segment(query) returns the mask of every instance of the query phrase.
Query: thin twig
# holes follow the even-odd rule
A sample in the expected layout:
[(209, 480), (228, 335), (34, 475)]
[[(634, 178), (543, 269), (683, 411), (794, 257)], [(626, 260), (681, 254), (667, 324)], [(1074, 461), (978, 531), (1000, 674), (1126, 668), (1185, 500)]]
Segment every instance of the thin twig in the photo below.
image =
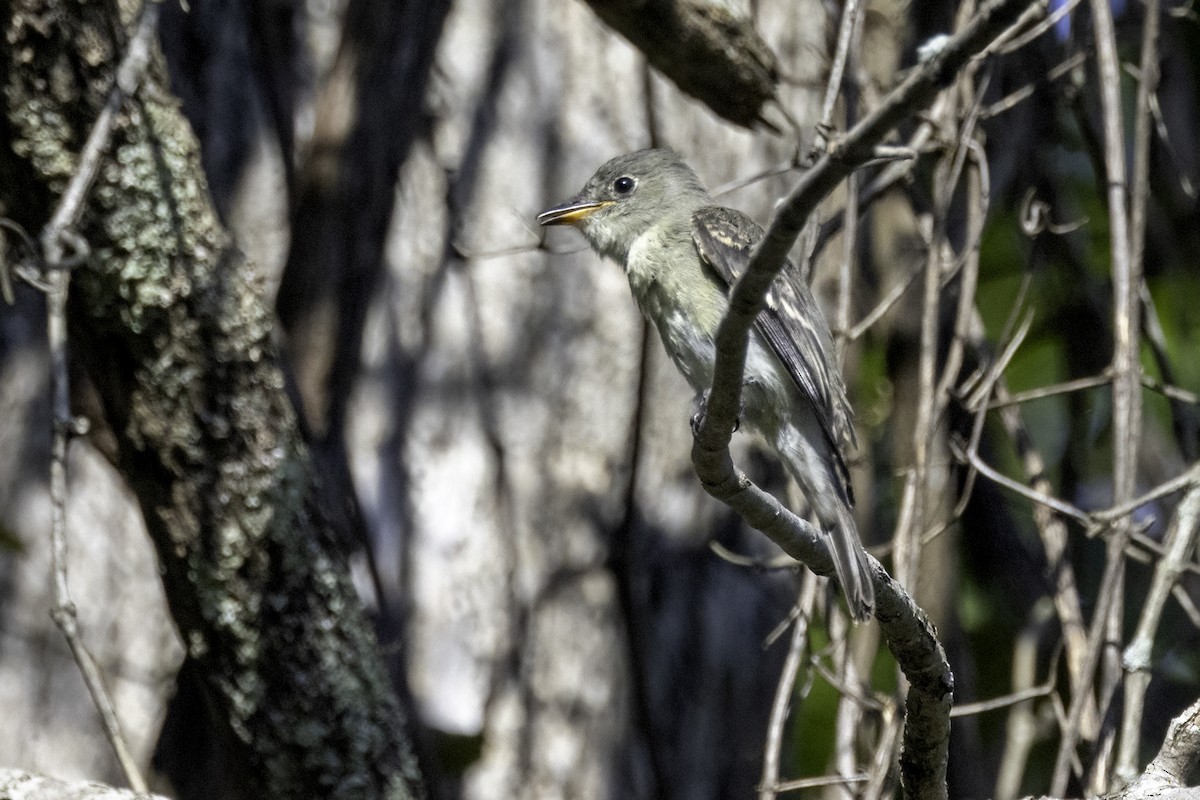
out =
[(847, 178), (847, 200), (845, 211), (843, 250), (838, 269), (837, 303), (833, 330), (838, 366), (843, 364), (848, 343), (847, 332), (850, 316), (852, 292), (852, 278), (856, 262), (858, 227), (858, 179), (856, 173)]
[[(997, 773), (995, 800), (1011, 800), (1016, 797), (1026, 770), (1037, 727), (1033, 698), (1026, 698), (1011, 707), (1006, 723), (1006, 733), (1003, 753)], [(1043, 597), (1033, 607), (1030, 618), (1022, 628), (1014, 643), (1012, 674), (1014, 694), (1033, 687), (1037, 671), (1039, 640), (1053, 618), (1054, 610), (1050, 602)]]
[(818, 130), (829, 130), (832, 125), (832, 117), (837, 98), (841, 92), (842, 82), (854, 39), (859, 27), (863, 5), (861, 0), (844, 0), (838, 36), (828, 82), (825, 91)]
[[(967, 200), (968, 206), (967, 216), (970, 235), (962, 260), (963, 266), (952, 340), (943, 365), (941, 378), (934, 396), (935, 416), (940, 417), (948, 407), (952, 389), (959, 376), (966, 343), (970, 337), (976, 301), (975, 297), (979, 267), (979, 245), (982, 235), (990, 197), (990, 179), (986, 155), (978, 141), (971, 139), (960, 143), (962, 154), (970, 153), (973, 167), (968, 178)], [(973, 129), (975, 117), (978, 107), (977, 103), (966, 126)]]
[[(1102, 121), (1113, 290), (1113, 500), (1118, 505), (1132, 498), (1136, 488), (1136, 468), (1141, 425), (1140, 363), (1139, 359), (1138, 288), (1141, 282), (1141, 243), (1126, 208), (1127, 184), (1121, 100), (1120, 67), (1111, 8), (1106, 0), (1091, 0)], [(1124, 560), (1130, 525), (1120, 520), (1106, 547), (1106, 588), (1113, 593), (1112, 598), (1101, 598), (1107, 616), (1093, 619), (1092, 647), (1103, 648), (1106, 641), (1121, 641), (1124, 604)], [(1104, 715), (1122, 677), (1119, 653), (1106, 648), (1099, 653), (1101, 666), (1098, 689), (1100, 714)], [(1099, 795), (1108, 790), (1113, 731), (1103, 729), (1095, 748), (1094, 770), (1088, 790)], [(1069, 727), (1063, 733), (1052, 792), (1060, 795), (1065, 788), (1064, 749), (1073, 748), (1076, 730)], [(1146, 198), (1133, 197), (1134, 208)]]
[(1146, 690), (1150, 680), (1151, 652), (1166, 601), (1183, 571), (1183, 566), (1195, 548), (1198, 521), (1200, 517), (1200, 488), (1192, 488), (1177, 508), (1164, 541), (1166, 555), (1157, 564), (1135, 633), (1124, 653), (1122, 661), (1126, 674), (1124, 701), (1124, 712), (1121, 729), (1121, 743), (1115, 777), (1123, 783), (1136, 778), (1138, 751), (1127, 753), (1126, 749), (1140, 743), (1140, 731)]
[(1053, 691), (1054, 685), (1052, 681), (1043, 684), (1014, 692), (1004, 696), (985, 701), (956, 705), (951, 713), (951, 718), (975, 715), (1005, 708), (1034, 699), (1047, 696)]
[[(1171, 164), (1175, 167), (1174, 174), (1178, 175), (1179, 188), (1187, 197), (1194, 200), (1198, 195), (1196, 186), (1192, 183), (1187, 174), (1188, 170), (1181, 167), (1182, 161), (1177, 148), (1172, 140), (1168, 129), (1156, 94), (1151, 94), (1149, 99), (1157, 136), (1170, 160)], [(1169, 15), (1172, 10), (1168, 10)]]
[(1162, 380), (1157, 380), (1143, 373), (1142, 386), (1161, 393), (1168, 398), (1176, 443), (1184, 460), (1191, 462), (1200, 457), (1197, 439), (1200, 432), (1200, 416), (1194, 406), (1198, 399), (1193, 393), (1183, 392), (1173, 385), (1176, 374), (1169, 355), (1165, 332), (1162, 327), (1153, 298), (1143, 277), (1139, 290), (1139, 297), (1142, 310), (1142, 325), (1143, 339), (1149, 347)]
[(1145, 505), (1157, 499), (1176, 493), (1194, 485), (1200, 485), (1200, 463), (1187, 471), (1167, 481), (1128, 501), (1091, 514), (1092, 518), (1098, 523), (1107, 525)]
[[(1108, 616), (1117, 596), (1116, 588), (1121, 578), (1123, 559), (1107, 559), (1096, 602), (1096, 607), (1089, 633), (1083, 674), (1089, 676), (1094, 674), (1102, 656), (1107, 642)], [(1066, 718), (1061, 723), (1061, 738), (1052, 779), (1052, 786), (1065, 785), (1072, 769), (1078, 769), (1075, 745), (1079, 738), (1081, 721), (1089, 703), (1096, 700), (1089, 691), (1078, 691), (1073, 696)], [(1052, 791), (1052, 795), (1061, 796), (1065, 790)], [(1097, 702), (1097, 706), (1103, 708), (1103, 703)], [(1110, 547), (1115, 536), (1109, 542)]]
[(920, 557), (920, 535), (925, 527), (928, 461), (934, 430), (934, 382), (937, 354), (940, 295), (940, 270), (948, 243), (945, 238), (943, 225), (938, 222), (926, 262), (921, 308), (920, 341), (918, 357), (916, 411), (911, 434), (912, 466), (906, 475), (894, 539), (895, 555), (894, 560), (897, 579), (905, 585), (915, 587)]
[(836, 775), (790, 780), (778, 784), (776, 788), (778, 792), (796, 791), (811, 788), (816, 788), (866, 782), (870, 777), (862, 773), (854, 776), (844, 776)]
[[(822, 535), (801, 522), (736, 470), (729, 448), (741, 404), (740, 397), (750, 327), (764, 303), (765, 295), (800, 232), (817, 207), (850, 172), (872, 157), (875, 149), (897, 124), (928, 104), (951, 78), (1017, 19), (1044, 12), (1044, 4), (1018, 0), (988, 0), (944, 46), (912, 72), (873, 112), (830, 146), (825, 154), (803, 175), (773, 217), (747, 268), (731, 292), (729, 310), (718, 328), (713, 382), (705, 413), (697, 427), (692, 454), (694, 466), (703, 488), (822, 575), (832, 573), (832, 561)], [(898, 584), (868, 555), (877, 602), (876, 615), (892, 650), (910, 682), (900, 770), (907, 797), (918, 800), (946, 798), (945, 770), (948, 758), (949, 711), (954, 679), (931, 624)]]
[[(1064, 520), (1044, 505), (1034, 504), (1033, 517), (1044, 552), (1053, 589), (1054, 608), (1060, 623), (1066, 654), (1069, 685), (1072, 692), (1085, 692), (1090, 678), (1084, 674), (1087, 644), (1087, 633), (1082, 611), (1082, 605), (1073, 568), (1067, 556), (1068, 534)], [(1034, 446), (1017, 406), (1007, 406), (999, 410), (1000, 419), (1016, 445), (1028, 483), (1033, 490), (1049, 494), (1052, 488), (1046, 473), (1045, 461)], [(1088, 694), (1089, 700), (1082, 711), (1081, 724), (1085, 736), (1092, 736), (1098, 723), (1095, 705)], [(996, 398), (1003, 399), (1008, 391), (1003, 380), (998, 380), (995, 389)]]
[[(953, 339), (946, 357), (941, 380), (936, 379), (939, 344), (941, 290), (952, 250), (946, 230), (948, 212), (966, 159), (980, 105), (967, 94), (962, 99), (970, 103), (970, 111), (959, 128), (957, 146), (943, 154), (936, 171), (939, 176), (934, 188), (933, 214), (922, 299), (916, 411), (912, 436), (913, 468), (908, 474), (903, 491), (895, 538), (897, 576), (905, 585), (915, 586), (927, 514), (926, 501), (932, 490), (929, 468), (929, 455), (935, 446), (937, 437), (944, 434), (942, 415), (948, 404), (950, 385), (956, 380), (962, 357), (962, 344), (969, 312), (973, 305), (976, 272), (969, 270), (962, 281)], [(980, 192), (985, 179), (973, 181), (970, 219), (982, 231), (982, 223), (973, 202)], [(946, 120), (956, 119), (958, 93), (950, 93), (942, 111)], [(969, 15), (974, 5), (966, 2), (959, 9), (959, 15)], [(973, 82), (969, 76), (964, 81), (963, 93), (969, 93)], [(968, 243), (967, 253), (974, 249), (974, 243)]]
[(1090, 518), (1086, 513), (1074, 506), (1053, 496), (1032, 489), (1000, 473), (992, 468), (973, 450), (955, 447), (976, 471), (995, 483), (1034, 502), (1045, 506), (1059, 513), (1085, 524), (1090, 523)]
[(801, 789), (819, 789), (824, 786), (843, 786), (847, 783), (862, 783), (869, 779), (867, 775), (825, 775), (820, 777), (807, 777), (797, 778), (793, 781), (784, 781), (774, 788), (780, 792), (797, 792)]
[(1156, 379), (1152, 376), (1143, 374), (1141, 381), (1144, 387), (1162, 395), (1168, 399), (1191, 405), (1200, 405), (1200, 395), (1177, 386)]
[[(977, 408), (969, 441), (966, 448), (968, 453), (976, 454), (982, 437), (986, 415), (985, 404), (1008, 363), (1025, 338), (1032, 323), (1032, 313), (1027, 313), (1009, 342), (999, 356), (994, 359), (984, 374), (981, 381), (971, 393), (976, 400), (968, 398), (964, 404), (968, 408)], [(955, 515), (962, 515), (973, 492), (976, 470), (970, 469), (966, 475)], [(1021, 304), (1024, 286), (1013, 308), (1014, 315)], [(982, 323), (976, 310), (976, 328), (982, 332)]]
[(983, 109), (980, 114), (981, 119), (988, 120), (1011, 109), (1024, 100), (1032, 96), (1036, 89), (1053, 82), (1068, 74), (1086, 61), (1086, 54), (1081, 52), (1072, 55), (1059, 64), (1047, 71), (1045, 75), (1039, 76), (1033, 81), (1012, 92)]
[(79, 164), (52, 217), (42, 234), (43, 251), (47, 246), (47, 241), (56, 243), (62, 232), (76, 225), (83, 209), (83, 204), (99, 169), (101, 159), (107, 147), (116, 118), (126, 98), (134, 93), (140, 83), (151, 55), (151, 48), (155, 40), (159, 10), (158, 3), (147, 3), (142, 10), (135, 30), (127, 46), (126, 53), (116, 72), (114, 84), (79, 156)]
[[(901, 161), (892, 161), (861, 191), (858, 200), (860, 217), (877, 200), (885, 195), (899, 184), (910, 179), (917, 164), (915, 157)], [(934, 132), (934, 127), (929, 119), (940, 117), (940, 108), (947, 102), (944, 95), (936, 99), (926, 119), (922, 120), (903, 148), (907, 152), (919, 155), (928, 147)], [(814, 251), (820, 253), (833, 236), (842, 230), (845, 220), (844, 211), (838, 211), (821, 224)]]
[(1100, 375), (1080, 378), (1016, 393), (1009, 394), (1004, 397), (991, 400), (987, 405), (988, 410), (994, 410), (1016, 405), (1021, 405), (1031, 401), (1072, 393), (1079, 391), (1109, 385), (1112, 381), (1112, 376), (1107, 371)]
[(709, 548), (713, 554), (724, 561), (733, 565), (759, 570), (781, 570), (796, 571), (801, 568), (794, 559), (785, 555), (776, 555), (767, 559), (756, 557), (748, 556), (732, 551), (714, 539), (709, 542)]
[(48, 291), (48, 285), (44, 283), (36, 273), (36, 268), (27, 268), (20, 265), (10, 266), (14, 260), (9, 258), (7, 237), (3, 235), (3, 231), (11, 232), (19, 238), (26, 251), (26, 257), (20, 260), (36, 262), (39, 258), (39, 248), (24, 228), (9, 218), (0, 218), (0, 296), (7, 305), (13, 305), (15, 301), (12, 284), (12, 277), (16, 276), (43, 292)]
[[(1007, 319), (996, 341), (1006, 343), (999, 356), (984, 359), (987, 369), (979, 369), (976, 374), (967, 378), (958, 388), (958, 393), (965, 398), (962, 402), (969, 409), (980, 409), (993, 391), (995, 385), (1000, 379), (1009, 362), (1026, 337), (1032, 324), (1033, 309), (1026, 309), (1025, 302), (1032, 278), (1028, 271), (1023, 277)], [(979, 332), (977, 338), (982, 341), (984, 326), (977, 307), (975, 314), (975, 329)]]
[(849, 330), (846, 336), (848, 342), (856, 341), (894, 306), (922, 272), (923, 266), (917, 265), (899, 282), (888, 293), (863, 319)]
[[(1032, 25), (1028, 30), (1010, 39), (1003, 37), (999, 39), (997, 44), (990, 48), (996, 54), (1005, 55), (1013, 52), (1027, 45), (1051, 29), (1080, 4), (1081, 0), (1068, 0), (1036, 24)], [(1019, 30), (1018, 26), (1013, 26), (1013, 30)]]
[[(834, 752), (833, 765), (837, 774), (845, 776), (860, 774), (858, 744), (861, 740), (865, 708), (863, 704), (852, 697), (843, 694), (839, 697), (834, 732)], [(862, 683), (851, 646), (852, 625), (847, 617), (831, 606), (829, 612), (828, 627), (831, 640), (830, 647), (840, 683), (847, 686), (859, 687)], [(834, 800), (853, 800), (854, 794), (849, 786), (841, 786), (830, 790)], [(878, 636), (876, 630), (864, 630), (863, 635), (872, 639), (866, 643), (874, 654), (878, 649)]]
[(1191, 623), (1195, 628), (1200, 629), (1200, 609), (1196, 604), (1183, 586), (1178, 584), (1172, 588), (1172, 595), (1179, 604)]
[(881, 725), (882, 731), (868, 771), (869, 780), (861, 795), (864, 800), (881, 800), (889, 782), (895, 780), (892, 775), (893, 769), (901, 743), (900, 731), (903, 726), (903, 719), (898, 713), (894, 704), (888, 703), (883, 710)]
[(764, 180), (791, 172), (798, 169), (798, 161), (793, 158), (774, 165), (747, 177), (736, 178), (711, 190), (712, 197), (721, 197)]
[(799, 605), (794, 605), (784, 619), (779, 622), (764, 638), (762, 647), (764, 651), (773, 646), (776, 641), (790, 628), (800, 615), (802, 611)]
[(50, 487), (52, 503), (51, 546), (55, 601), (51, 616), (66, 639), (102, 721), (111, 746), (132, 790), (145, 793), (148, 787), (123, 736), (114, 706), (104, 685), (101, 672), (81, 639), (75, 605), (69, 591), (66, 558), (67, 449), (70, 436), (82, 431), (84, 425), (71, 415), (68, 362), (67, 305), (71, 268), (87, 258), (87, 243), (71, 230), (82, 214), (83, 206), (107, 148), (116, 116), (127, 97), (137, 89), (148, 63), (157, 26), (159, 6), (153, 2), (144, 6), (105, 104), (86, 140), (75, 172), (51, 218), (39, 236), (47, 286), (47, 334), (51, 360), (52, 424), (52, 457), (50, 469)]
[[(853, 290), (852, 280), (857, 264), (859, 205), (859, 173), (855, 172), (848, 176), (846, 186), (846, 203), (843, 214), (844, 219), (843, 250), (838, 266), (837, 302), (833, 328), (836, 363), (839, 367), (844, 364)], [(827, 129), (831, 124), (834, 101), (842, 83), (842, 75), (848, 62), (853, 73), (859, 68), (858, 50), (861, 39), (862, 7), (860, 0), (845, 0), (834, 71), (838, 73), (836, 83), (831, 73), (823, 114), (823, 124), (818, 130)], [(857, 120), (859, 95), (856, 83), (850, 81), (845, 89), (844, 114), (846, 128), (852, 127)], [(813, 230), (813, 249), (815, 253), (815, 226)]]
[(873, 696), (858, 686), (850, 684), (843, 680), (841, 675), (833, 669), (820, 658), (813, 658), (812, 663), (813, 670), (827, 682), (844, 698), (851, 700), (861, 708), (879, 711), (883, 711), (883, 704)]
[(810, 574), (804, 576), (802, 588), (796, 605), (792, 636), (772, 705), (763, 760), (763, 771), (759, 789), (759, 800), (773, 800), (779, 790), (779, 768), (784, 729), (791, 703), (797, 675), (801, 665), (807, 642), (808, 627), (816, 596), (817, 577)]

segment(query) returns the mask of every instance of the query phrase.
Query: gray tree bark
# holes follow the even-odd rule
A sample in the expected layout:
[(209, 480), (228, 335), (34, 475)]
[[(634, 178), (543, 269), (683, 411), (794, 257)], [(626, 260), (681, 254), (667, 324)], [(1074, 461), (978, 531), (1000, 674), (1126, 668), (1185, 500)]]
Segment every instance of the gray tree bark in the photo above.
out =
[[(316, 500), (316, 482), (287, 396), (260, 279), (215, 219), (202, 172), (198, 147), (156, 68), (117, 116), (108, 157), (89, 196), (80, 230), (91, 254), (75, 271), (70, 316), (75, 354), (94, 384), (117, 446), (110, 453), (137, 499), (159, 556), (168, 603), (207, 694), (225, 727), (233, 757), (228, 777), (246, 796), (408, 798), (422, 794), (401, 712), (337, 543)], [(3, 157), (3, 214), (36, 231), (77, 167), (76, 151), (103, 105), (123, 48), (130, 10), (103, 3), (56, 4), (33, 1), (9, 5), (2, 20), (6, 36), (0, 67), (7, 102), (4, 126), (11, 147)]]

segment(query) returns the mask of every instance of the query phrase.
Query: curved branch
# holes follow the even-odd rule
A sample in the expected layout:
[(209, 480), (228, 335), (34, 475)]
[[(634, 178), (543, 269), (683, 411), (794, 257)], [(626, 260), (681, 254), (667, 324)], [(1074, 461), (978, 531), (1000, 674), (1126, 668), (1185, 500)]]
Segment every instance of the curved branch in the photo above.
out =
[[(693, 444), (692, 460), (701, 483), (710, 494), (723, 501), (790, 554), (820, 574), (832, 574), (832, 561), (819, 533), (782, 507), (776, 499), (759, 489), (736, 469), (728, 449), (738, 412), (749, 329), (762, 306), (767, 289), (782, 266), (803, 225), (822, 200), (855, 169), (863, 165), (896, 124), (929, 104), (941, 88), (949, 84), (966, 64), (1016, 21), (1029, 21), (1045, 13), (1043, 2), (1030, 5), (1026, 0), (994, 0), (984, 5), (969, 24), (920, 65), (882, 104), (829, 149), (803, 177), (775, 215), (746, 272), (733, 288), (730, 308), (718, 332), (713, 386)], [(895, 656), (910, 683), (901, 770), (906, 796), (918, 798), (944, 798), (953, 680), (943, 649), (930, 622), (900, 585), (872, 558), (872, 578), (877, 599), (876, 616)]]

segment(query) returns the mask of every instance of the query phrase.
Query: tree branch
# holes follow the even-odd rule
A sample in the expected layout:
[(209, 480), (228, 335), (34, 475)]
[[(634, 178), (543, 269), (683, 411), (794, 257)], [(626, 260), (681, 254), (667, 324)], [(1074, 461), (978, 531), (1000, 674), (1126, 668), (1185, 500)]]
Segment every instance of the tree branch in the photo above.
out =
[(1150, 680), (1151, 655), (1154, 641), (1167, 599), (1183, 571), (1183, 566), (1195, 551), (1198, 521), (1200, 517), (1200, 488), (1193, 487), (1177, 507), (1164, 541), (1165, 555), (1157, 564), (1135, 633), (1123, 655), (1122, 665), (1127, 674), (1124, 697), (1124, 713), (1121, 730), (1121, 748), (1119, 754), (1117, 777), (1123, 781), (1132, 780), (1135, 775), (1145, 696)]
[[(1114, 355), (1114, 415), (1122, 410), (1129, 419), (1115, 428), (1118, 453), (1135, 464), (1140, 427), (1128, 429), (1140, 421), (1140, 390), (1139, 328), (1138, 313), (1141, 309), (1142, 270), (1149, 189), (1150, 149), (1152, 121), (1151, 100), (1158, 84), (1158, 56), (1159, 0), (1147, 0), (1144, 13), (1140, 77), (1137, 94), (1132, 195), (1130, 199), (1128, 273), (1114, 282), (1117, 322), (1119, 355)], [(1179, 572), (1171, 576), (1172, 559), (1168, 557), (1160, 563), (1135, 636), (1121, 664), (1126, 671), (1124, 706), (1115, 774), (1122, 783), (1135, 775), (1141, 740), (1141, 718), (1145, 691), (1149, 683), (1149, 641), (1156, 629), (1162, 606)], [(1200, 500), (1194, 490), (1185, 499), (1178, 510), (1169, 535), (1193, 541), (1196, 505)], [(1119, 477), (1127, 482), (1120, 495), (1114, 491), (1114, 504), (1128, 499), (1136, 489), (1136, 470), (1130, 466)], [(1186, 523), (1181, 522), (1186, 507), (1191, 517)], [(1128, 342), (1120, 336), (1124, 329), (1129, 331)], [(1130, 658), (1130, 654), (1144, 655), (1144, 659)], [(1118, 396), (1123, 396), (1124, 404), (1117, 404)]]
[(0, 800), (168, 800), (161, 795), (115, 788), (89, 781), (64, 781), (15, 769), (0, 768)]
[[(707, 104), (715, 113), (732, 122), (748, 128), (761, 123), (774, 127), (764, 116), (765, 105), (776, 99), (777, 69), (775, 56), (753, 27), (750, 20), (733, 15), (726, 4), (705, 0), (587, 0), (588, 4), (599, 17), (641, 51), (653, 66), (676, 84), (681, 91)], [(574, 68), (588, 69), (591, 65), (569, 65)]]
[[(159, 62), (154, 58), (141, 89), (113, 115), (111, 134), (91, 191), (84, 193), (79, 231), (92, 255), (73, 271), (69, 313), (80, 360), (90, 373), (119, 444), (118, 467), (136, 497), (157, 550), (170, 609), (230, 744), (227, 781), (248, 780), (238, 791), (273, 798), (409, 798), (423, 794), (401, 711), (335, 535), (315, 502), (315, 480), (288, 396), (260, 278), (219, 225), (204, 182), (197, 144), (177, 105), (165, 94)], [(105, 106), (125, 37), (116, 3), (20, 0), (7, 6), (0, 58), (12, 161), (23, 165), (22, 178), (0, 184), (0, 204), (23, 216), (26, 228), (57, 201), (79, 168), (78, 147)]]
[[(157, 26), (159, 7), (154, 3), (144, 6), (103, 108), (86, 139), (76, 170), (40, 237), (47, 299), (47, 334), (51, 368), (52, 439), (50, 475), (51, 513), (51, 548), (55, 603), (50, 615), (65, 637), (102, 721), (104, 730), (128, 783), (135, 792), (147, 792), (147, 785), (126, 741), (112, 700), (104, 684), (100, 669), (84, 643), (79, 628), (76, 607), (70, 595), (66, 559), (67, 454), (70, 436), (84, 432), (83, 420), (78, 425), (71, 411), (68, 357), (67, 301), (72, 269), (88, 257), (86, 242), (71, 230), (78, 221), (109, 142), (115, 118), (129, 94), (135, 91), (144, 74)], [(64, 245), (70, 245), (71, 254), (64, 253)]]
[[(697, 430), (692, 456), (699, 480), (709, 493), (731, 506), (752, 525), (819, 574), (832, 574), (832, 565), (827, 548), (815, 530), (807, 526), (738, 472), (728, 450), (738, 412), (749, 328), (763, 305), (765, 294), (809, 216), (838, 183), (872, 156), (875, 147), (902, 120), (929, 104), (942, 86), (946, 86), (971, 59), (1024, 14), (1026, 19), (1045, 11), (1041, 3), (1031, 6), (1024, 0), (994, 0), (984, 5), (965, 27), (919, 67), (869, 115), (835, 143), (801, 179), (773, 218), (748, 268), (731, 293), (730, 309), (718, 330), (716, 363), (706, 413)], [(933, 627), (905, 591), (871, 558), (877, 601), (876, 615), (892, 651), (910, 683), (901, 770), (906, 795), (915, 798), (944, 798), (953, 678)]]

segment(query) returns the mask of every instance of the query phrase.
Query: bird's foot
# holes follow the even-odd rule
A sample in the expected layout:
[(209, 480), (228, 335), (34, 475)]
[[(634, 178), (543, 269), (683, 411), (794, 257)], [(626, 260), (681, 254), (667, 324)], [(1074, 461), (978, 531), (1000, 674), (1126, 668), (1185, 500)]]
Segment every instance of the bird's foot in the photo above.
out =
[(696, 396), (693, 406), (694, 410), (690, 420), (691, 431), (694, 438), (697, 437), (707, 411), (707, 403), (710, 390), (706, 390)]
[[(700, 428), (707, 413), (707, 409), (710, 392), (712, 390), (706, 389), (696, 397), (695, 404), (695, 410), (690, 421), (691, 429), (694, 437), (698, 436)], [(734, 432), (740, 430), (743, 415), (745, 411), (745, 403), (743, 398), (739, 402), (739, 411), (734, 423)], [(745, 381), (743, 386), (749, 385), (752, 381)]]

